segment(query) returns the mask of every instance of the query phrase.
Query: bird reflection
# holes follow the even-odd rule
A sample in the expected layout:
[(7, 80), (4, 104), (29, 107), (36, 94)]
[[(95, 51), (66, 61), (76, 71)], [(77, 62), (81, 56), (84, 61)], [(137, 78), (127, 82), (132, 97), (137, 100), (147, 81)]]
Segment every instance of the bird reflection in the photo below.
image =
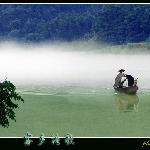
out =
[(133, 111), (138, 112), (139, 97), (136, 95), (130, 95), (122, 93), (118, 93), (117, 92), (116, 97), (117, 104), (119, 111), (124, 112), (129, 112)]

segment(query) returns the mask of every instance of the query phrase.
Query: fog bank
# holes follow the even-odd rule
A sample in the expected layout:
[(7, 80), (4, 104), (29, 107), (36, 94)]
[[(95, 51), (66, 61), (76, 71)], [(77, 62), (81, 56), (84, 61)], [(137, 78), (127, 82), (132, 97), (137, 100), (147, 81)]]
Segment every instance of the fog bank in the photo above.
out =
[(100, 45), (92, 42), (88, 42), (54, 43), (47, 43), (36, 45), (27, 45), (19, 44), (12, 42), (5, 42), (0, 44), (0, 78), (2, 82), (6, 78), (12, 82), (22, 84), (20, 83), (47, 84), (81, 84), (94, 85), (104, 87), (113, 87), (114, 79), (118, 72), (117, 72), (120, 68), (124, 68), (127, 74), (131, 74), (134, 76), (139, 78), (139, 85), (143, 88), (150, 88), (150, 72), (149, 68), (150, 64), (150, 56), (147, 52), (146, 54), (142, 53), (136, 53), (136, 50), (132, 49), (135, 53), (131, 54), (131, 49), (125, 49), (123, 53), (117, 52), (119, 50), (108, 46)]

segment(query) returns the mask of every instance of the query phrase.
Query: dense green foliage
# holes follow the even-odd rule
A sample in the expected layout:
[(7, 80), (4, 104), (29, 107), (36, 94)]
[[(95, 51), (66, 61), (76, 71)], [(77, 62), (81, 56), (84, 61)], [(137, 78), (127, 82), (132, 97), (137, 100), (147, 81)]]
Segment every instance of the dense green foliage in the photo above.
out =
[(103, 41), (108, 43), (119, 44), (131, 42), (137, 42), (144, 41), (149, 39), (150, 33), (150, 5), (135, 5), (131, 4), (125, 5), (117, 5), (119, 4), (111, 5), (106, 5), (98, 4), (94, 5), (90, 4), (67, 4), (48, 4), (42, 5), (38, 4), (22, 5), (17, 4), (15, 5), (12, 4), (8, 5), (0, 4), (0, 39), (16, 39), (18, 40), (36, 42), (50, 40), (63, 40), (68, 41), (84, 39), (89, 39), (93, 38), (97, 40)]
[(9, 121), (10, 119), (16, 121), (15, 118), (16, 117), (15, 114), (14, 109), (18, 108), (18, 104), (13, 102), (16, 101), (20, 101), (24, 102), (24, 101), (19, 94), (15, 91), (16, 89), (16, 87), (9, 81), (5, 80), (4, 82), (0, 83), (0, 125), (2, 125), (4, 127), (8, 127), (9, 125)]

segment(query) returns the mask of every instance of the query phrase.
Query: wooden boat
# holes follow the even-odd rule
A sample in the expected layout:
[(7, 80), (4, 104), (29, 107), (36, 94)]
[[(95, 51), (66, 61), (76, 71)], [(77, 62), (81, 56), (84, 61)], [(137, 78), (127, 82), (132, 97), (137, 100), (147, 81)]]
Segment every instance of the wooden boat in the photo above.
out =
[(125, 87), (119, 88), (118, 87), (116, 88), (114, 87), (115, 90), (121, 92), (123, 92), (127, 94), (136, 94), (137, 90), (138, 90), (138, 86), (136, 84), (135, 86), (131, 86), (127, 87), (123, 86)]

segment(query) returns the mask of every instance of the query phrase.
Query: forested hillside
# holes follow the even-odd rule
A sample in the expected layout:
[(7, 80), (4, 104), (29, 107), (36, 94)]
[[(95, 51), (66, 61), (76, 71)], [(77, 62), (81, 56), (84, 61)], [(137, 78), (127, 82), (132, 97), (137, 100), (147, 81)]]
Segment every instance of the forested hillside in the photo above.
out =
[(54, 40), (59, 40), (68, 41), (84, 39), (92, 39), (109, 43), (114, 44), (123, 44), (131, 42), (139, 42), (149, 40), (150, 34), (150, 5), (132, 5), (134, 4), (123, 5), (111, 4), (113, 5), (89, 4), (54, 4), (17, 4), (11, 4), (7, 5), (2, 3), (0, 6), (0, 39), (11, 39), (15, 40), (37, 42), (41, 41)]

